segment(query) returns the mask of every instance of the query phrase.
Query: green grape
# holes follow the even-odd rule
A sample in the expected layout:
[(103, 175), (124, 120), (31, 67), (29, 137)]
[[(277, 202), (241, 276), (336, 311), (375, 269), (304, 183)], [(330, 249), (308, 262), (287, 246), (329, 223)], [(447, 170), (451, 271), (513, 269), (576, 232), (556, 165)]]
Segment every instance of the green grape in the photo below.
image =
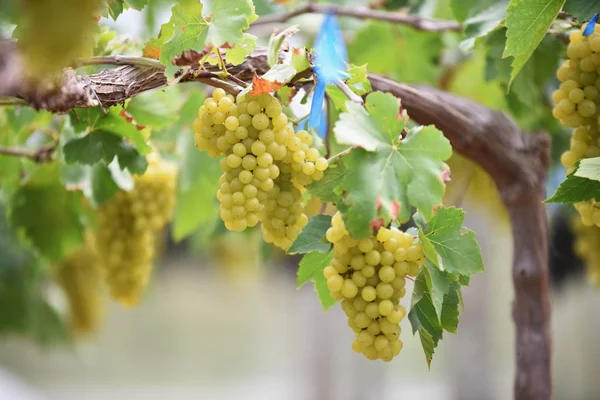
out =
[(98, 227), (95, 233), (95, 240), (100, 268), (103, 270), (113, 298), (125, 305), (134, 305), (138, 303), (140, 293), (146, 285), (151, 271), (157, 233), (171, 220), (175, 199), (175, 188), (177, 173), (175, 166), (163, 161), (154, 153), (148, 157), (148, 168), (142, 176), (134, 175), (134, 189), (128, 192), (120, 190), (109, 200), (100, 206), (98, 212)]
[[(354, 240), (346, 229), (342, 216), (338, 211), (332, 218), (332, 225), (326, 232), (326, 239), (333, 243), (334, 255), (331, 265), (326, 267), (323, 272), (332, 296), (343, 297), (342, 309), (348, 318), (348, 324), (357, 335), (351, 347), (356, 351), (373, 360), (391, 361), (400, 352), (402, 345), (398, 338), (400, 334), (399, 322), (406, 316), (406, 310), (398, 303), (405, 294), (405, 276), (419, 273), (425, 259), (420, 241), (410, 235), (393, 228), (380, 228), (376, 236), (360, 240)], [(301, 144), (311, 141), (312, 136), (303, 135), (295, 136)], [(309, 150), (303, 154), (307, 157), (315, 158), (315, 154)]]

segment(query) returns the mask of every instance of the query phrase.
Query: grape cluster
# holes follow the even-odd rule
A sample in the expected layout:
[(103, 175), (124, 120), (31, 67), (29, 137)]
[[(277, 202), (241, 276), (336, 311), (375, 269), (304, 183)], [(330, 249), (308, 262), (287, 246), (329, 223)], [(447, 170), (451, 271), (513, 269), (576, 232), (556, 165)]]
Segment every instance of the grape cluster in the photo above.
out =
[(134, 188), (130, 191), (120, 190), (109, 200), (101, 205), (98, 212), (98, 228), (96, 234), (96, 241), (101, 265), (113, 298), (125, 305), (134, 305), (138, 302), (140, 293), (147, 283), (151, 272), (157, 233), (166, 225), (171, 218), (174, 205), (177, 171), (175, 166), (162, 160), (155, 154), (150, 154), (147, 171), (142, 175), (134, 177)]
[(240, 232), (249, 227), (253, 227), (262, 222), (261, 228), (266, 241), (284, 249), (288, 248), (309, 220), (303, 212), (304, 203), (302, 196), (305, 186), (323, 177), (328, 164), (316, 148), (312, 148), (313, 136), (303, 129), (295, 134), (293, 125), (287, 118), (278, 99), (268, 94), (253, 96), (246, 95), (241, 101), (236, 102), (234, 97), (225, 93), (222, 89), (215, 89), (212, 94), (199, 109), (194, 125), (196, 147), (215, 158), (222, 156), (219, 162), (223, 174), (220, 178), (220, 187), (216, 195), (220, 203), (220, 215), (227, 229)]
[[(569, 59), (563, 62), (557, 72), (557, 76), (561, 83), (559, 89), (553, 92), (552, 97), (555, 104), (553, 114), (564, 126), (574, 128), (571, 138), (569, 150), (562, 154), (561, 161), (569, 174), (573, 171), (575, 163), (580, 159), (600, 156), (600, 28), (596, 26), (596, 32), (589, 36), (584, 37), (581, 30), (576, 30), (571, 33), (567, 53)], [(600, 205), (594, 200), (575, 204), (584, 224), (588, 226), (600, 226)]]
[(395, 228), (380, 228), (376, 236), (358, 240), (352, 238), (346, 228), (339, 212), (332, 217), (332, 226), (326, 231), (326, 239), (334, 245), (334, 257), (330, 265), (326, 267), (323, 272), (327, 280), (327, 286), (334, 299), (342, 300), (341, 306), (348, 319), (348, 324), (357, 335), (351, 347), (357, 352), (363, 353), (370, 360), (380, 359), (387, 362), (392, 360), (402, 350), (402, 342), (399, 338), (400, 332), (399, 322), (406, 316), (406, 310), (399, 302), (406, 292), (405, 285), (405, 276), (417, 276), (426, 259), (420, 243), (412, 236)]
[(62, 288), (67, 298), (69, 305), (69, 323), (72, 332), (77, 335), (87, 335), (96, 331), (103, 315), (104, 307), (104, 285), (101, 272), (96, 261), (96, 252), (93, 246), (92, 238), (89, 238), (85, 245), (76, 250), (59, 264), (56, 275), (56, 281)]
[(574, 218), (571, 222), (571, 228), (574, 234), (574, 252), (584, 263), (586, 267), (588, 279), (591, 283), (600, 288), (600, 228), (593, 226), (585, 226), (580, 218)]

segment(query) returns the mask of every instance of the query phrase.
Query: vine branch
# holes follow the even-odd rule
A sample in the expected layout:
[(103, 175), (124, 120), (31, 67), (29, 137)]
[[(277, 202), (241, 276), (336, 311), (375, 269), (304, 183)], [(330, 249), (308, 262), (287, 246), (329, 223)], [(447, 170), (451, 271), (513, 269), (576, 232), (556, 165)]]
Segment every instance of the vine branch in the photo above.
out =
[(364, 7), (350, 7), (334, 4), (321, 4), (311, 2), (285, 13), (274, 14), (261, 17), (252, 24), (254, 26), (275, 23), (283, 23), (299, 15), (310, 13), (326, 14), (331, 13), (341, 16), (347, 16), (362, 19), (370, 19), (406, 25), (418, 30), (439, 32), (442, 31), (462, 31), (462, 26), (458, 23), (454, 21), (440, 20), (426, 18), (415, 15), (397, 12), (393, 12), (376, 10)]
[(29, 159), (37, 163), (42, 163), (47, 162), (52, 160), (52, 155), (56, 149), (56, 145), (50, 145), (52, 146), (43, 147), (38, 150), (34, 152), (19, 148), (16, 148), (0, 146), (0, 156), (11, 156)]

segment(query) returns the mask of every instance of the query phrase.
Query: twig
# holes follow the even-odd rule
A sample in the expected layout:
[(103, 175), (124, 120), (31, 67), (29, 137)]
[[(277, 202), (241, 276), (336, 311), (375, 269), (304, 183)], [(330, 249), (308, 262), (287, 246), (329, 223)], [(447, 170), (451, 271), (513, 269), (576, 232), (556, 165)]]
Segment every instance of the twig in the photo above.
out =
[(228, 79), (243, 87), (247, 87), (249, 85), (246, 82), (238, 78), (233, 75), (230, 74), (226, 76)]
[(362, 19), (371, 19), (407, 25), (419, 30), (440, 32), (441, 31), (462, 31), (462, 26), (455, 21), (439, 20), (426, 18), (415, 15), (396, 12), (381, 11), (363, 7), (349, 7), (333, 4), (324, 4), (310, 3), (285, 13), (268, 15), (260, 18), (253, 23), (254, 26), (266, 24), (287, 22), (291, 18), (304, 14), (311, 13), (315, 13), (324, 14), (331, 13), (342, 16), (347, 16)]
[(37, 151), (33, 152), (18, 148), (0, 146), (0, 156), (12, 156), (30, 159), (37, 163), (42, 163), (46, 162), (51, 161), (53, 152), (56, 148), (56, 144), (41, 148)]
[(338, 158), (342, 157), (349, 154), (353, 148), (351, 147), (348, 148), (338, 153), (327, 159), (328, 162), (330, 163)]
[(352, 101), (360, 105), (364, 105), (364, 100), (358, 95), (354, 93), (346, 83), (339, 79), (338, 79), (336, 83), (336, 86)]
[(4, 106), (21, 105), (26, 105), (25, 101), (19, 98), (13, 97), (0, 97), (0, 106)]
[(82, 66), (97, 65), (115, 65), (119, 66), (123, 65), (127, 65), (146, 66), (151, 67), (162, 70), (166, 68), (158, 61), (153, 59), (133, 56), (127, 56), (116, 55), (112, 56), (98, 56), (85, 59), (78, 60), (77, 64)]

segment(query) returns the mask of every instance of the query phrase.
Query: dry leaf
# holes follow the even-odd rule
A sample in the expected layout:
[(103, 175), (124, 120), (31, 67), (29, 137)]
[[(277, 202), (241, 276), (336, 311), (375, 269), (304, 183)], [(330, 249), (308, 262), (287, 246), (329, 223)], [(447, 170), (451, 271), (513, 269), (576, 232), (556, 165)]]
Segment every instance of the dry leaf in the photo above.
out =
[(263, 94), (268, 94), (273, 92), (277, 90), (282, 87), (283, 83), (275, 81), (271, 81), (260, 77), (255, 73), (252, 80), (252, 88), (250, 92), (250, 96), (257, 96)]

